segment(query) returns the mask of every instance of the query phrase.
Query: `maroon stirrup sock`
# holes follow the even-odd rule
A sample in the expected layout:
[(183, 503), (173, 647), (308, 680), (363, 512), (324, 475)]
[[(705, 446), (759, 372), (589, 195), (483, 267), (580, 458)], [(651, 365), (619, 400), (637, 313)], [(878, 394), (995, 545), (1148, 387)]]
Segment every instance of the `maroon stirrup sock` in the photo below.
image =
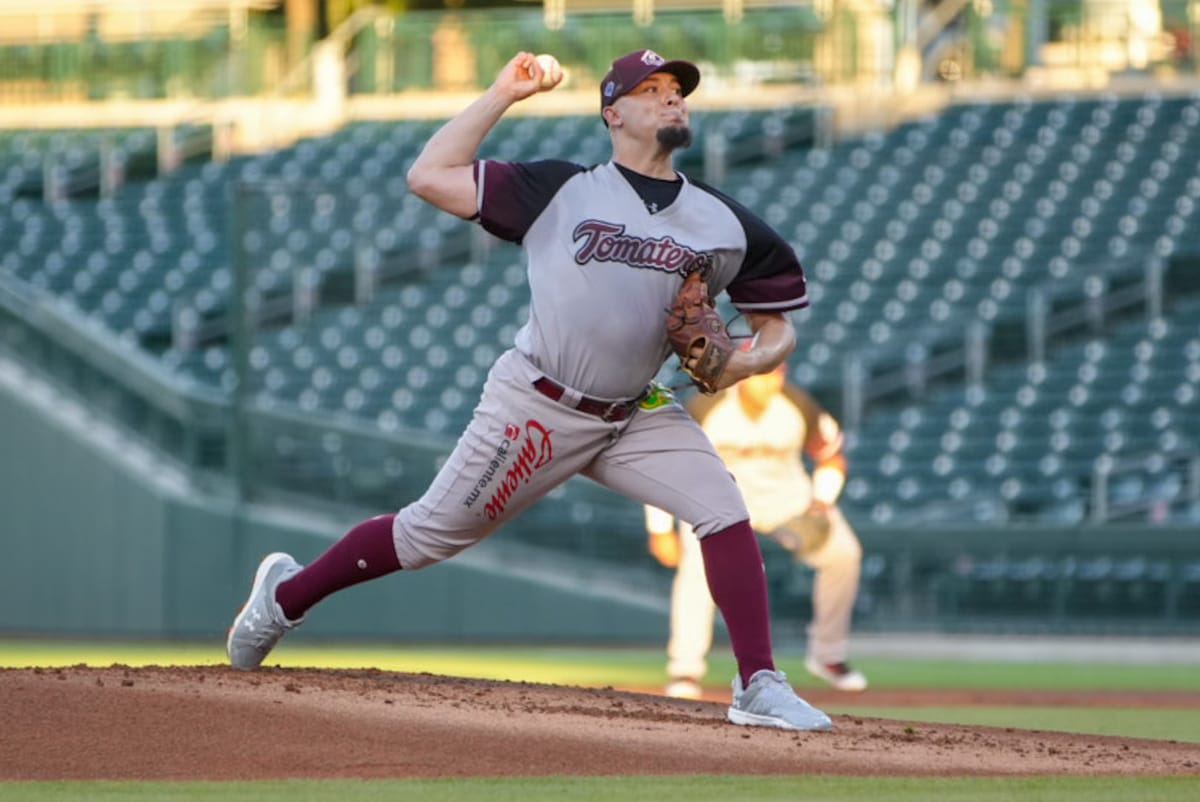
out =
[(372, 518), (357, 525), (319, 557), (294, 576), (280, 584), (276, 591), (276, 600), (289, 620), (297, 621), (313, 606), (323, 598), (344, 588), (394, 572), (402, 568), (396, 554), (393, 538), (393, 513)]
[(768, 597), (764, 565), (756, 534), (746, 520), (700, 539), (706, 576), (711, 595), (725, 620), (743, 687), (748, 686), (750, 677), (758, 670), (775, 670), (771, 640)]

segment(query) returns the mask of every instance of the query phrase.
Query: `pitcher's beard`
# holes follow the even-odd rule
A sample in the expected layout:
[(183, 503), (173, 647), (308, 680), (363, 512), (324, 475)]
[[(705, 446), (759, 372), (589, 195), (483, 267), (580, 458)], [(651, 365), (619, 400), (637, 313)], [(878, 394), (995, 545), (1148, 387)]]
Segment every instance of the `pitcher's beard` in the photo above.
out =
[(692, 132), (688, 126), (667, 126), (657, 130), (656, 138), (660, 146), (669, 151), (689, 147), (692, 142)]

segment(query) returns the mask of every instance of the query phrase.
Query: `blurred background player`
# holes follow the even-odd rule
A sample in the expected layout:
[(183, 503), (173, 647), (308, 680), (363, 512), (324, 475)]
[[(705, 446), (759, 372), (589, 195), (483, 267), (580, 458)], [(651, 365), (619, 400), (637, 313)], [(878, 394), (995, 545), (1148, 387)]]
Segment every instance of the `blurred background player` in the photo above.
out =
[[(745, 497), (754, 529), (771, 537), (816, 572), (812, 595), (813, 613), (808, 629), (806, 668), (810, 673), (842, 691), (861, 691), (867, 687), (867, 678), (848, 663), (848, 643), (853, 610), (859, 584), (862, 550), (857, 536), (837, 505), (847, 475), (841, 426), (809, 393), (787, 382), (784, 364), (772, 371), (748, 378), (715, 396), (696, 395), (687, 410), (699, 421), (737, 481)], [(652, 506), (645, 507), (650, 550), (663, 565), (677, 568), (672, 590), (666, 693), (685, 698), (699, 698), (712, 642), (714, 607), (706, 585), (700, 544), (691, 526)], [(810, 477), (803, 462), (806, 453), (815, 467)]]

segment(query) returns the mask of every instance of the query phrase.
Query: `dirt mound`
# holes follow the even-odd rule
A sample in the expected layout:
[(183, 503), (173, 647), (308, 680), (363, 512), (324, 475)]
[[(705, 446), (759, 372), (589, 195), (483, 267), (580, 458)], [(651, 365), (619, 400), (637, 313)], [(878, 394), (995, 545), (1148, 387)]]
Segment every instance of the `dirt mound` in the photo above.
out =
[(294, 777), (408, 777), (705, 773), (891, 775), (1200, 774), (1200, 749), (1195, 744), (1046, 732), (890, 721), (853, 716), (835, 716), (834, 732), (798, 733), (732, 726), (724, 721), (725, 705), (710, 701), (690, 702), (625, 691), (477, 680), (378, 671), (269, 669), (243, 674), (224, 667), (79, 668), (0, 670), (6, 734), (0, 742), (0, 780), (97, 779), (248, 779)]

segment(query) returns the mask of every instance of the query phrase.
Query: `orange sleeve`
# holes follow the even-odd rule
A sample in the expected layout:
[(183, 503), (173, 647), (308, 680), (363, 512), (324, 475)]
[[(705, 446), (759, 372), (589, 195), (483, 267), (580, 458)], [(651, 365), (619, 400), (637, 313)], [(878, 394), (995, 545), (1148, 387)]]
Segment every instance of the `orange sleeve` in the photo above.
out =
[(844, 436), (839, 423), (811, 394), (789, 383), (784, 388), (784, 394), (798, 409), (804, 418), (807, 433), (804, 450), (817, 467), (825, 466), (839, 468), (845, 473), (846, 461), (843, 453)]

